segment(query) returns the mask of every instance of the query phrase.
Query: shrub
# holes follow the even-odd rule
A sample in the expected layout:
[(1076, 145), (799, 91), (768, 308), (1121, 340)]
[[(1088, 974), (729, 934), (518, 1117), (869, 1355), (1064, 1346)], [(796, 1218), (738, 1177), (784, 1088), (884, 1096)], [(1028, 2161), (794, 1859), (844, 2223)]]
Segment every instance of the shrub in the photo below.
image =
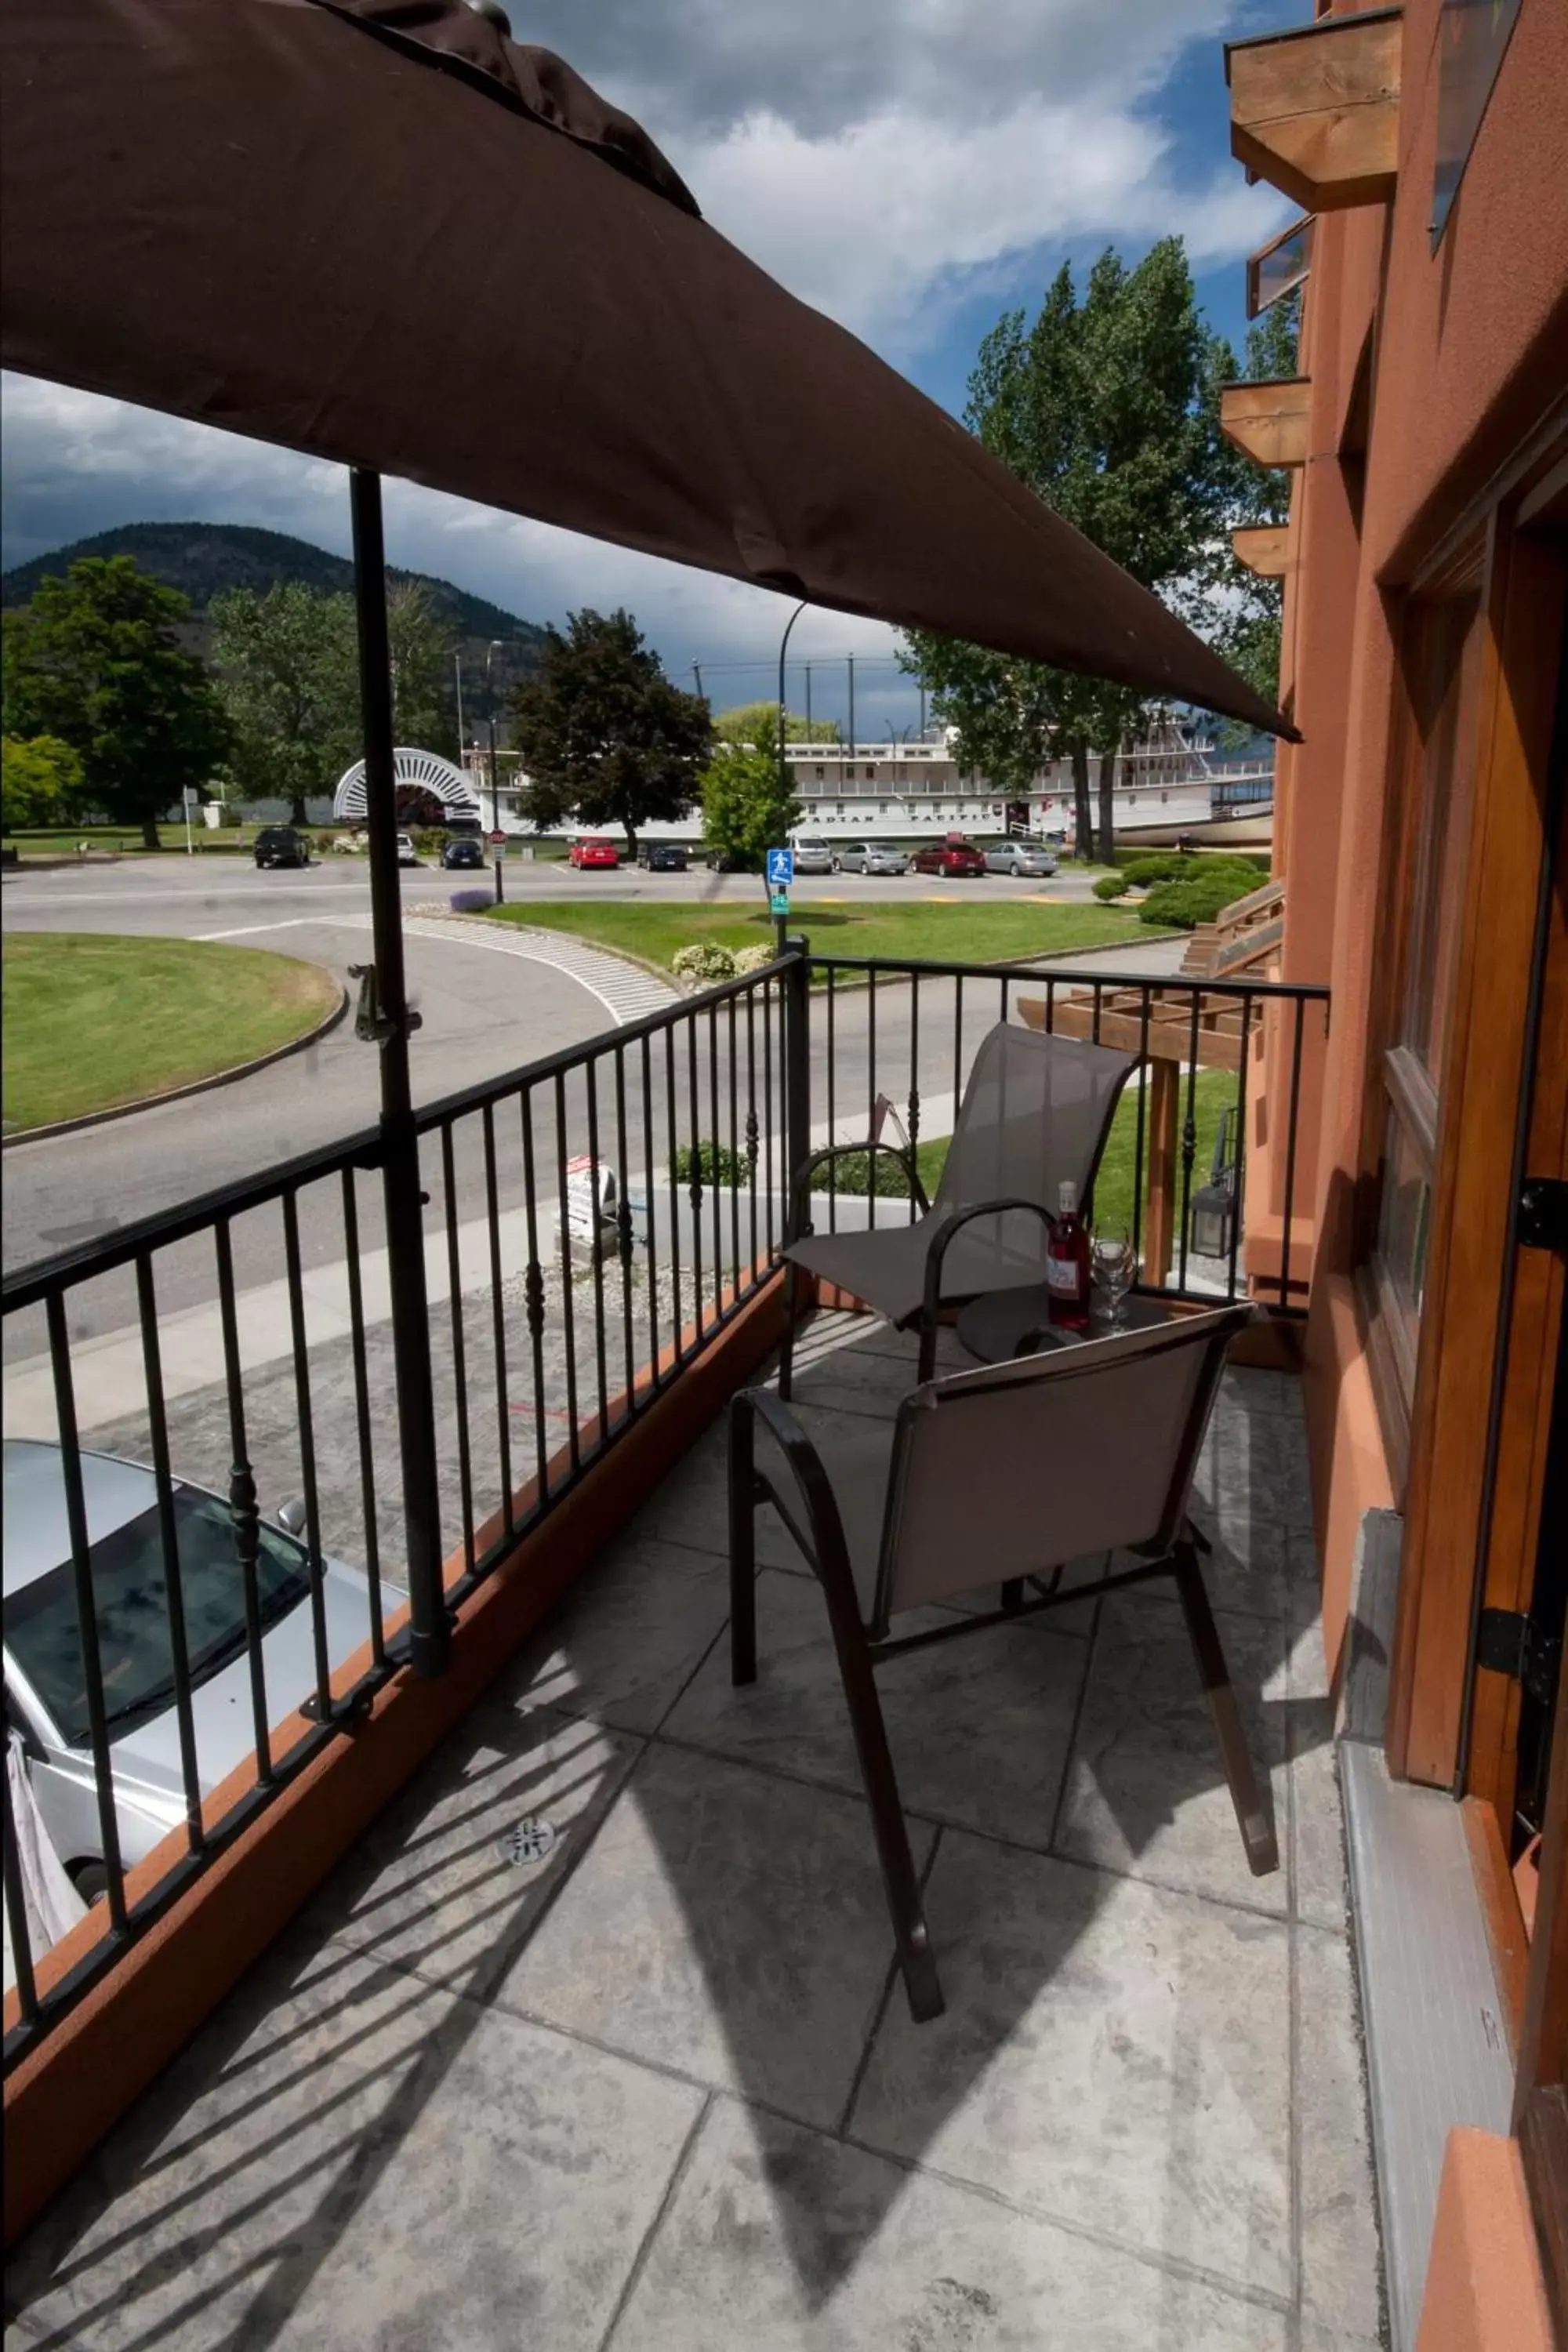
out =
[(737, 1189), (749, 1181), (750, 1167), (744, 1156), (710, 1139), (702, 1139), (694, 1150), (690, 1145), (679, 1146), (672, 1159), (671, 1171), (678, 1182), (689, 1183), (696, 1170), (705, 1186)]
[(671, 969), (678, 976), (693, 980), (717, 982), (734, 977), (736, 970), (735, 957), (730, 950), (717, 943), (695, 943), (679, 950), (672, 960)]
[(489, 889), (467, 888), (451, 893), (449, 903), (453, 911), (460, 913), (485, 911), (495, 903), (493, 891)]
[(758, 944), (740, 950), (733, 955), (733, 970), (736, 976), (742, 976), (763, 970), (774, 960), (775, 950), (772, 947)]
[(833, 1190), (842, 1194), (864, 1195), (870, 1190), (879, 1197), (910, 1198), (909, 1180), (901, 1163), (886, 1152), (868, 1153), (846, 1153), (831, 1165), (820, 1166), (811, 1176), (811, 1191), (825, 1192)]
[(1138, 910), (1141, 922), (1163, 928), (1189, 929), (1215, 919), (1222, 909), (1245, 894), (1248, 885), (1233, 869), (1173, 880), (1154, 886)]
[(1129, 877), (1123, 874), (1118, 873), (1106, 876), (1096, 881), (1092, 887), (1094, 898), (1103, 902), (1109, 902), (1121, 898), (1130, 886)]

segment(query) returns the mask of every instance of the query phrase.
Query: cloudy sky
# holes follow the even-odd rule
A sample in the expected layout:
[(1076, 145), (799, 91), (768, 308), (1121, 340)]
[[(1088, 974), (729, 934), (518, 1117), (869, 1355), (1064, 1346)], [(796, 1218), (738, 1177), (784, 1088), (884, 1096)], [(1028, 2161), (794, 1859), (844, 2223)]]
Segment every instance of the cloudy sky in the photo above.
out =
[[(562, 0), (513, 1), (517, 37), (556, 47), (606, 94), (641, 119), (694, 191), (708, 218), (797, 293), (854, 330), (942, 404), (959, 412), (978, 340), (1005, 307), (1034, 304), (1063, 258), (1083, 267), (1108, 242), (1133, 259), (1160, 234), (1184, 236), (1210, 321), (1240, 340), (1243, 256), (1284, 219), (1288, 207), (1228, 159), (1221, 41), (1278, 20), (1277, 0), (600, 0), (592, 11)], [(348, 552), (347, 483), (339, 469), (122, 405), (11, 375), (2, 382), (3, 560), (6, 566), (118, 522), (195, 519), (262, 524)], [(676, 675), (698, 662), (716, 704), (763, 695), (786, 607), (775, 597), (416, 488), (387, 485), (387, 548), (393, 562), (449, 578), (532, 620), (584, 605), (628, 605)], [(858, 732), (913, 719), (912, 689), (894, 675), (889, 631), (826, 613), (802, 618), (791, 647), (814, 664), (814, 708), (842, 710), (846, 653), (858, 655)]]

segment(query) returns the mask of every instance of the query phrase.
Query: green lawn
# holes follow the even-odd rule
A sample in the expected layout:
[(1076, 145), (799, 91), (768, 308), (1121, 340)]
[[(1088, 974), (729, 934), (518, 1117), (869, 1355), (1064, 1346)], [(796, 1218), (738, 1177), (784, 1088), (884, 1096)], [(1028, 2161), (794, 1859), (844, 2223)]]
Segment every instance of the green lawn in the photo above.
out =
[[(791, 908), (790, 929), (807, 934), (816, 951), (827, 955), (991, 962), (1148, 938), (1132, 913), (1111, 907), (960, 898), (955, 894), (951, 900), (884, 902), (800, 901)], [(682, 946), (713, 942), (733, 950), (772, 942), (774, 927), (758, 891), (757, 908), (692, 901), (627, 903), (606, 900), (536, 901), (497, 908), (484, 919), (570, 932), (667, 969)]]
[(314, 965), (264, 950), (179, 940), (50, 933), (9, 935), (3, 942), (4, 1034), (3, 1089), (5, 1131), (8, 1133), (90, 1114), (200, 1079), (281, 1046), (317, 1024), (339, 997), (338, 982)]
[[(1137, 1138), (1138, 1096), (1129, 1090), (1118, 1107), (1095, 1186), (1094, 1213), (1097, 1223), (1131, 1228)], [(1237, 1099), (1237, 1080), (1225, 1072), (1199, 1071), (1196, 1081), (1194, 1112), (1196, 1140), (1193, 1176), (1193, 1190), (1207, 1181), (1221, 1116)], [(948, 1151), (947, 1138), (921, 1140), (916, 1153), (921, 1180), (928, 1197), (933, 1197)], [(866, 1157), (859, 1155), (837, 1163), (834, 1184), (838, 1192), (862, 1193), (867, 1190)], [(907, 1185), (898, 1163), (879, 1154), (876, 1182), (879, 1195), (907, 1198)], [(826, 1190), (829, 1173), (824, 1169), (816, 1178), (816, 1190)], [(1184, 1079), (1180, 1116), (1184, 1125), (1187, 1104), (1186, 1084)], [(1144, 1155), (1146, 1164), (1149, 1141), (1145, 1111)]]

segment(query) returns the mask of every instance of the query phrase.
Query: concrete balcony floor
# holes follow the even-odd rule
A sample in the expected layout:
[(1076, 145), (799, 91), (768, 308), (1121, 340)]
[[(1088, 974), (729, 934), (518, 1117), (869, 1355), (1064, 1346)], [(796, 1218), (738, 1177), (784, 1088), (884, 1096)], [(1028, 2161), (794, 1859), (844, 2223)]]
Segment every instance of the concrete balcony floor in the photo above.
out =
[[(1379, 2341), (1379, 2259), (1299, 1402), (1286, 1375), (1232, 1372), (1205, 1455), (1196, 1513), (1216, 1538), (1208, 1584), (1258, 1761), (1270, 1769), (1282, 1858), (1277, 1876), (1249, 1876), (1176, 1605), (1150, 1587), (900, 1659), (879, 1676), (948, 2005), (938, 2021), (914, 2027), (904, 2000), (820, 1597), (776, 1523), (762, 1531), (759, 1683), (732, 1691), (727, 1660), (723, 1429), (710, 1429), (328, 1886), (39, 2224), (9, 2267), (6, 2346), (570, 2352), (973, 2352), (1059, 2345), (1089, 2352), (1320, 2352)], [(796, 1386), (802, 1417), (830, 1454), (864, 1450), (912, 1375), (912, 1348), (865, 1319), (821, 1318)], [(518, 1864), (502, 1842), (524, 1817), (549, 1822), (552, 1850)]]

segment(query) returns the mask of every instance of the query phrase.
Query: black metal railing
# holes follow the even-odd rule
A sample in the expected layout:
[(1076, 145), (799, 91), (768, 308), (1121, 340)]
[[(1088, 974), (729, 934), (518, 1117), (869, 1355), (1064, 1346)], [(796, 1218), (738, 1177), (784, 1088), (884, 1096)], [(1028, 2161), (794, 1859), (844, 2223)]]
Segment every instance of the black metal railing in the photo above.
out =
[[(9, 1779), (5, 1798), (5, 1905), (18, 2017), (5, 2043), (8, 2066), (73, 2004), (407, 1659), (419, 1627), (403, 1605), (410, 1577), (381, 1131), (367, 1131), (19, 1273), (4, 1284), (8, 1439), (49, 1448), (33, 1466), (50, 1498), (7, 1534), (7, 1716), (48, 1834), (103, 1909), (103, 1934), (72, 1973), (41, 1995), (34, 1973)], [(803, 1033), (804, 969), (797, 956), (415, 1113), (424, 1208), (425, 1343), (435, 1409), (436, 1512), (450, 1609), (624, 1436), (758, 1290), (781, 1246), (790, 1153), (806, 1147), (788, 1029)], [(103, 1493), (107, 1455), (145, 1469), (136, 1664), (128, 1666), (124, 1591), (110, 1573), (105, 1523), (137, 1505)], [(218, 1497), (233, 1622), (214, 1649), (212, 1587), (194, 1558), (215, 1521), (180, 1519), (181, 1497)], [(240, 1677), (243, 1756), (204, 1741), (197, 1696), (216, 1667)], [(128, 1901), (127, 1873), (173, 1831), (184, 1851), (153, 1889)], [(298, 1570), (293, 1639), (280, 1646), (270, 1575), (279, 1548)], [(149, 1788), (115, 1748), (130, 1733), (168, 1756), (167, 1787)], [(254, 1781), (217, 1822), (205, 1816), (213, 1786), (254, 1750)], [(73, 1672), (84, 1735), (73, 1741), (58, 1718)], [(187, 1627), (193, 1585), (204, 1595), (203, 1652), (193, 1657)], [(299, 1710), (311, 1727), (282, 1747), (277, 1727)], [(37, 1571), (31, 1603), (10, 1586)]]
[[(1321, 986), (1018, 964), (1004, 967), (809, 955), (813, 1003), (823, 1051), (814, 1058), (814, 1079), (826, 1119), (822, 1139), (841, 1142), (881, 1132), (890, 1114), (901, 1127), (933, 1193), (966, 1075), (982, 1037), (995, 1023), (1020, 1019), (1043, 1031), (1116, 1045), (1140, 1057), (1114, 1119), (1097, 1186), (1096, 1214), (1126, 1224), (1140, 1269), (1139, 1287), (1156, 1296), (1211, 1301), (1251, 1295), (1289, 1314), (1301, 1309), (1310, 1259), (1298, 1234), (1303, 1077), (1311, 1051), (1326, 1038), (1330, 992)], [(1277, 1146), (1270, 1153), (1268, 1197), (1249, 1184), (1248, 1096), (1266, 1075)], [(826, 1199), (816, 1216), (834, 1231), (847, 1213), (865, 1214), (869, 1171), (854, 1170), (852, 1192), (833, 1163), (818, 1178)], [(896, 1195), (908, 1192), (891, 1160), (881, 1176)]]
[[(933, 1168), (980, 1037), (999, 1018), (1136, 1045), (1146, 1065), (1118, 1113), (1114, 1165), (1152, 1288), (1196, 1298), (1252, 1289), (1292, 1309), (1307, 1271), (1291, 1232), (1304, 1063), (1328, 1011), (1323, 989), (816, 957), (801, 941), (766, 968), (414, 1113), (423, 1223), (420, 1374), (433, 1402), (435, 1493), (405, 1493), (407, 1429), (398, 1381), (408, 1354), (386, 1208), (386, 1130), (369, 1130), (26, 1269), (4, 1283), (7, 1440), (35, 1440), (46, 1506), (15, 1516), (7, 1538), (7, 1717), (47, 1832), (101, 1908), (101, 1934), (68, 1977), (38, 1988), (7, 1776), (4, 1883), (17, 2011), (5, 2044), (7, 2066), (46, 2033), (412, 1655), (425, 1602), (408, 1558), (436, 1528), (453, 1607), (618, 1443), (765, 1283), (789, 1235), (791, 1174), (818, 1142), (853, 1138), (893, 1111)], [(1248, 1245), (1247, 1089), (1265, 1049), (1270, 1094), (1286, 1121), (1279, 1262)], [(1232, 1212), (1220, 1262), (1189, 1247), (1200, 1158), (1225, 1108), (1234, 1139), (1219, 1183)], [(234, 1755), (218, 1742), (198, 1696), (218, 1672), (237, 1676)], [(126, 1875), (172, 1832), (181, 1850), (154, 1886), (129, 1896)], [(840, 1165), (828, 1171), (827, 1221), (908, 1209), (851, 1202)], [(213, 1787), (254, 1757), (238, 1797), (214, 1820)], [(142, 1467), (141, 1505), (105, 1473), (104, 1455)], [(130, 1731), (142, 1760), (132, 1773), (115, 1751)], [(166, 1759), (163, 1785), (148, 1785), (149, 1746)]]

